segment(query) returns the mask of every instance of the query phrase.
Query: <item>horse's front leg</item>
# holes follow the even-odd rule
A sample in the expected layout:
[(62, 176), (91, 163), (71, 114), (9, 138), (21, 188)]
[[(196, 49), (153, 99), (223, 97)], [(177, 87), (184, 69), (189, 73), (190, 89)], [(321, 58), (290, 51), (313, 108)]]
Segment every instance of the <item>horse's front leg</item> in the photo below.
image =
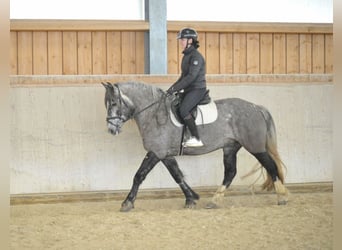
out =
[(140, 184), (142, 183), (148, 174), (153, 168), (160, 160), (154, 153), (150, 151), (146, 155), (141, 165), (134, 176), (133, 183), (132, 187), (128, 195), (122, 204), (120, 211), (125, 212), (127, 212), (134, 208), (134, 202), (136, 198)]
[(169, 157), (162, 160), (163, 164), (165, 165), (175, 181), (179, 185), (183, 192), (186, 198), (185, 207), (186, 208), (194, 208), (196, 204), (196, 202), (195, 201), (199, 199), (199, 195), (192, 190), (185, 181), (184, 178), (183, 174), (180, 169), (179, 170), (178, 164), (174, 157)]

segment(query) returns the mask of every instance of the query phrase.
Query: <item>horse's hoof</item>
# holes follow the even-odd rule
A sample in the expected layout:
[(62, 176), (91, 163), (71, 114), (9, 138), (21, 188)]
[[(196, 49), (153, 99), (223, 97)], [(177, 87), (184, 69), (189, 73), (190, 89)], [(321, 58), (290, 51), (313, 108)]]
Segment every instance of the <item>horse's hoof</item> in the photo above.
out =
[(218, 208), (218, 205), (217, 204), (213, 202), (209, 202), (205, 207), (207, 209), (214, 209)]
[(287, 203), (287, 201), (285, 200), (280, 200), (282, 201), (278, 201), (278, 205), (286, 205)]
[(134, 204), (133, 203), (129, 201), (126, 201), (122, 203), (120, 210), (120, 212), (128, 212), (132, 209), (134, 208)]
[(192, 200), (188, 200), (190, 201), (186, 201), (184, 208), (189, 209), (194, 209), (196, 206), (196, 202)]

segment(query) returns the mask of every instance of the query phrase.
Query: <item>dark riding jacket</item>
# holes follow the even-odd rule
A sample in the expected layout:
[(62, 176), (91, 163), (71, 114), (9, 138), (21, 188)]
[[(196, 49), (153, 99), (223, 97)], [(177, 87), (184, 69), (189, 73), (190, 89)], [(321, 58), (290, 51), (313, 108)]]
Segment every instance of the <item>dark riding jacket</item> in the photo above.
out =
[(205, 79), (206, 69), (205, 60), (199, 51), (193, 46), (191, 46), (183, 51), (184, 57), (183, 55), (181, 66), (181, 70), (182, 72), (180, 78), (172, 85), (170, 89), (173, 93), (183, 89), (186, 92), (190, 91), (191, 89), (206, 88), (206, 77)]

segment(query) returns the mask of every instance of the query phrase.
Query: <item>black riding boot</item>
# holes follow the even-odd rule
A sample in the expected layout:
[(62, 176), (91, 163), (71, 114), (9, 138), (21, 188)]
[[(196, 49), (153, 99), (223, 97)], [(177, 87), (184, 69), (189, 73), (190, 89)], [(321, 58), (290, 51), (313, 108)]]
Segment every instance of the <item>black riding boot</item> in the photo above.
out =
[(204, 145), (200, 139), (199, 134), (197, 129), (197, 125), (196, 125), (194, 120), (192, 116), (190, 115), (189, 115), (183, 119), (185, 124), (188, 128), (191, 134), (191, 137), (185, 142), (183, 144), (184, 147), (200, 147)]

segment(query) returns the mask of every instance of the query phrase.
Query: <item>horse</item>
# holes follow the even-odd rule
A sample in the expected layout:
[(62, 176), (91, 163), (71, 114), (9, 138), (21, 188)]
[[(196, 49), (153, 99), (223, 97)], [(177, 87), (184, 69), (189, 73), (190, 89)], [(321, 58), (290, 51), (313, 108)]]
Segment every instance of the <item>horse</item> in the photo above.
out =
[(239, 98), (229, 98), (214, 100), (217, 110), (217, 119), (209, 124), (198, 126), (199, 133), (204, 144), (202, 147), (188, 147), (182, 148), (183, 128), (175, 125), (170, 118), (171, 103), (174, 98), (158, 87), (141, 82), (140, 82), (101, 83), (105, 88), (104, 101), (107, 115), (106, 120), (109, 133), (116, 135), (120, 133), (125, 122), (131, 119), (135, 120), (142, 138), (144, 148), (147, 152), (140, 166), (134, 176), (132, 186), (127, 196), (121, 205), (120, 211), (127, 212), (134, 208), (134, 203), (136, 199), (139, 187), (149, 173), (158, 162), (162, 162), (182, 191), (185, 197), (185, 208), (194, 208), (200, 197), (186, 182), (175, 158), (180, 155), (198, 155), (205, 154), (219, 149), (223, 149), (224, 177), (222, 182), (206, 207), (211, 208), (217, 208), (222, 200), (225, 191), (231, 184), (236, 174), (237, 153), (243, 147), (257, 159), (258, 163), (266, 169), (267, 176), (261, 187), (269, 191), (275, 189), (278, 199), (278, 205), (285, 205), (288, 200), (288, 192), (284, 182), (284, 170), (285, 166), (281, 160), (278, 152), (275, 125), (273, 119), (269, 111), (264, 107)]

